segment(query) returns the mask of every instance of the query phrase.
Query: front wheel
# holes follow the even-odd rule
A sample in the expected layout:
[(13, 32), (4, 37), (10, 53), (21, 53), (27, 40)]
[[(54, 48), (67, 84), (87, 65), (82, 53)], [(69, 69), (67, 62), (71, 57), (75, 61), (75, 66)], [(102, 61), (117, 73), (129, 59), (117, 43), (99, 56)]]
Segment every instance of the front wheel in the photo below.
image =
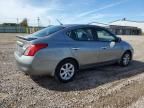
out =
[(77, 69), (77, 65), (74, 61), (68, 60), (66, 60), (62, 62), (57, 66), (55, 73), (56, 80), (57, 79), (60, 81), (65, 83), (71, 81), (74, 77), (78, 68)]
[(122, 57), (120, 61), (120, 65), (123, 66), (128, 66), (131, 61), (131, 53), (129, 52), (125, 52)]

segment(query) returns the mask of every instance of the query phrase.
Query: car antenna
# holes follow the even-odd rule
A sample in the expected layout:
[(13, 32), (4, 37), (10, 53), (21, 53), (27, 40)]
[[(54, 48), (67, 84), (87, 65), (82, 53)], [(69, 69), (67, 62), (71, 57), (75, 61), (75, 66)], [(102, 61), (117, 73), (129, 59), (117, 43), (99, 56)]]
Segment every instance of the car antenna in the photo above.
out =
[(59, 24), (62, 25), (64, 24), (62, 23), (61, 22), (61, 21), (57, 19), (56, 19)]

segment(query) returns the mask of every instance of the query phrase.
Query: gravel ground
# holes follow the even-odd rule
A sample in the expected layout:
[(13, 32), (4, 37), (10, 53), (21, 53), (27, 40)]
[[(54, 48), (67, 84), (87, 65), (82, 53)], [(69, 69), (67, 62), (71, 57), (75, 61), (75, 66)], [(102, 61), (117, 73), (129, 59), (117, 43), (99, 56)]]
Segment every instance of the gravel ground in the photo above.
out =
[(135, 50), (134, 60), (130, 66), (123, 68), (117, 65), (113, 65), (97, 67), (92, 69), (83, 70), (79, 72), (74, 81), (66, 84), (64, 84), (57, 82), (52, 78), (48, 76), (38, 76), (32, 77), (24, 75), (23, 72), (19, 71), (17, 68), (13, 54), (15, 47), (15, 34), (0, 34), (0, 108), (46, 108), (50, 107), (59, 108), (83, 108), (81, 107), (90, 108), (143, 108), (144, 106), (144, 55), (143, 57), (144, 51), (144, 37), (139, 37), (133, 36), (129, 37), (127, 36), (123, 36), (123, 39), (129, 41), (133, 46)]

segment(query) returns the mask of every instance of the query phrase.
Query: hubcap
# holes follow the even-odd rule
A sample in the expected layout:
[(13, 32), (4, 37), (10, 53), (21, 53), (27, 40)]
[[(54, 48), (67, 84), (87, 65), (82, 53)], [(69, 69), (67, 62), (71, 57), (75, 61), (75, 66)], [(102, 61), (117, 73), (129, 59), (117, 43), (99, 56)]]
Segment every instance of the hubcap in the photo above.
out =
[(128, 65), (130, 60), (130, 55), (129, 54), (125, 54), (123, 58), (123, 63), (124, 65)]
[(60, 77), (64, 80), (68, 80), (73, 77), (75, 69), (73, 64), (69, 63), (67, 63), (63, 65), (60, 70)]

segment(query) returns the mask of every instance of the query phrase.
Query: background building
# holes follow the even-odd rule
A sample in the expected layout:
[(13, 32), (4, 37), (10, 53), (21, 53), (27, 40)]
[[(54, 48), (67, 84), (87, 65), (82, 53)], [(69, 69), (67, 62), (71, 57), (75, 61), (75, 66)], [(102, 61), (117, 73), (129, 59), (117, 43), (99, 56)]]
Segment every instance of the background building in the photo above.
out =
[(140, 22), (136, 21), (134, 21), (126, 20), (125, 18), (123, 19), (114, 21), (107, 24), (98, 22), (94, 22), (88, 23), (94, 25), (102, 26), (109, 29), (111, 31), (115, 34), (118, 35), (140, 35), (144, 34), (144, 22), (140, 21), (142, 22), (138, 21)]
[(110, 31), (112, 31), (114, 34), (119, 35), (142, 35), (142, 30), (140, 28), (129, 26), (125, 26), (113, 25), (109, 25), (109, 27), (108, 27)]
[(109, 25), (111, 32), (112, 30), (115, 34), (120, 35), (142, 35), (143, 32), (144, 34), (144, 21), (136, 21), (126, 20), (126, 18), (123, 19), (114, 21), (109, 23), (110, 27)]

